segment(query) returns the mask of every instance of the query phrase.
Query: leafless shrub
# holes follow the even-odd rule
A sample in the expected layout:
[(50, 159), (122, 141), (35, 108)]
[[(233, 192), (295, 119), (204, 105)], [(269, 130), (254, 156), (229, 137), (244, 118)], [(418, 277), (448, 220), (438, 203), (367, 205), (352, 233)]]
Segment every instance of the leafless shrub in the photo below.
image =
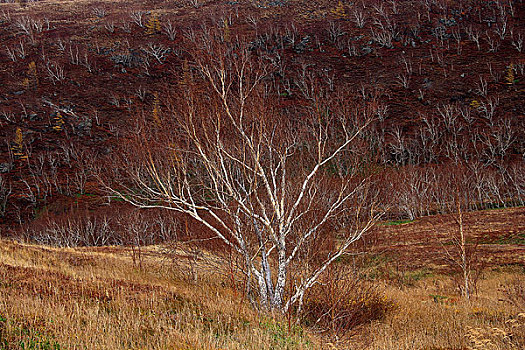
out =
[[(287, 25), (285, 29), (285, 37), (288, 41), (291, 46), (295, 46), (296, 42), (296, 41), (299, 37), (299, 32), (297, 28), (294, 23), (291, 23), (291, 25)], [(284, 46), (283, 43), (280, 45)], [(333, 23), (331, 21), (330, 25)]]
[(91, 73), (93, 72), (93, 68), (92, 64), (89, 60), (88, 54), (89, 53), (85, 52), (83, 58), (80, 63), (83, 67), (85, 67), (88, 72)]
[(487, 30), (486, 35), (486, 40), (489, 46), (488, 52), (496, 52), (498, 51), (501, 44), (501, 43), (498, 39), (491, 36)]
[(402, 218), (407, 218), (413, 220), (425, 214), (428, 210), (430, 203), (430, 186), (428, 186), (429, 175), (425, 169), (413, 166), (406, 166), (392, 173), (387, 182), (389, 191), (393, 196), (393, 204), (397, 209)]
[(492, 78), (494, 83), (498, 83), (500, 81), (502, 74), (498, 69), (493, 69), (492, 64), (492, 62), (487, 62), (487, 66), (489, 70), (489, 73)]
[(115, 25), (113, 21), (111, 20), (109, 20), (104, 23), (104, 28), (110, 33), (114, 33), (115, 31)]
[(437, 106), (436, 111), (437, 109), (437, 115), (439, 116), (442, 123), (446, 130), (450, 132), (453, 131), (457, 131), (460, 126), (458, 124), (458, 118), (460, 114), (458, 107), (455, 105), (450, 104), (446, 104), (441, 106)]
[(101, 7), (96, 7), (92, 9), (92, 13), (97, 17), (99, 18), (103, 18), (106, 17), (107, 13), (107, 10), (105, 8)]
[(113, 93), (111, 93), (111, 95), (109, 99), (109, 103), (114, 106), (118, 108), (120, 107), (120, 98), (117, 94)]
[(183, 35), (185, 39), (189, 41), (189, 42), (196, 43), (197, 39), (197, 35), (194, 29), (190, 27), (189, 29), (183, 31)]
[(347, 45), (347, 52), (350, 57), (357, 56), (358, 56), (358, 51), (353, 41), (352, 40), (348, 40)]
[(12, 62), (16, 62), (18, 59), (17, 55), (14, 48), (9, 48), (11, 47), (6, 46), (6, 52), (8, 56)]
[(27, 16), (21, 16), (16, 19), (14, 23), (15, 27), (19, 30), (19, 32), (26, 35), (30, 37), (33, 37), (33, 27), (31, 19)]
[(11, 186), (4, 177), (4, 176), (0, 175), (0, 217), (4, 216), (6, 212), (8, 200), (10, 196), (12, 193), (12, 188)]
[(480, 33), (477, 29), (472, 27), (472, 25), (470, 25), (470, 26), (466, 28), (466, 33), (469, 39), (469, 40), (473, 41), (476, 45), (478, 50), (480, 50)]
[(409, 85), (410, 77), (411, 76), (407, 73), (396, 74), (396, 79), (397, 81), (403, 88), (408, 89)]
[(18, 57), (22, 59), (24, 59), (26, 57), (26, 53), (24, 45), (25, 44), (21, 41), (20, 41), (18, 46), (15, 49)]
[(382, 122), (388, 118), (388, 104), (386, 103), (379, 103), (376, 110), (376, 115), (379, 121)]
[(125, 20), (121, 20), (120, 23), (120, 28), (121, 28), (123, 32), (127, 33), (131, 33), (131, 27), (130, 22), (129, 22)]
[(458, 108), (458, 110), (461, 115), (461, 116), (466, 123), (470, 125), (471, 124), (473, 123), (475, 119), (472, 113), (471, 114), (471, 109), (467, 107), (463, 107), (465, 108)]
[(482, 116), (491, 127), (494, 127), (495, 124), (494, 117), (496, 109), (499, 104), (499, 98), (495, 98), (489, 97), (486, 101), (482, 101), (480, 102), (480, 106), (478, 109), (482, 114)]
[(33, 21), (32, 19), (32, 24), (33, 28), (37, 33), (41, 33), (44, 29), (44, 21), (43, 21), (39, 19), (34, 19)]
[(51, 83), (55, 84), (64, 80), (65, 80), (64, 68), (60, 63), (47, 60), (46, 63), (46, 69), (48, 76), (48, 78), (53, 82)]
[(313, 100), (315, 93), (315, 84), (316, 78), (308, 68), (314, 65), (312, 64), (303, 63), (300, 71), (299, 76), (294, 82), (297, 87), (305, 99), (309, 100)]
[[(382, 46), (388, 48), (393, 48), (393, 40), (399, 37), (399, 32), (396, 25), (385, 11), (382, 12), (380, 11), (382, 18), (374, 18), (374, 28), (371, 28), (372, 39), (377, 42)], [(382, 5), (377, 7), (382, 10)]]
[(394, 14), (398, 14), (398, 12), (397, 1), (395, 0), (389, 0), (390, 6), (391, 4), (392, 11)]
[(18, 17), (14, 23), (15, 27), (19, 30), (19, 33), (26, 35), (30, 38), (33, 43), (34, 41), (34, 34), (43, 32), (45, 28), (50, 29), (50, 23), (48, 18), (40, 19), (36, 19), (32, 17), (28, 16), (22, 16)]
[(10, 111), (2, 110), (1, 114), (0, 112), (0, 117), (10, 123), (14, 123), (15, 119), (14, 113)]
[(166, 60), (167, 56), (171, 50), (163, 45), (150, 42), (145, 49), (143, 47), (143, 51), (154, 58), (161, 64)]
[(78, 65), (80, 64), (80, 60), (79, 49), (77, 45), (75, 48), (74, 50), (72, 44), (69, 48), (69, 53), (70, 63), (74, 65)]
[(491, 128), (491, 137), (494, 142), (490, 145), (496, 148), (490, 153), (497, 154), (502, 160), (506, 155), (509, 150), (510, 150), (516, 139), (516, 132), (512, 124), (512, 120), (507, 117), (499, 119), (495, 126)]
[(11, 14), (8, 9), (7, 11), (3, 10), (2, 10), (1, 14), (0, 15), (0, 19), (5, 22), (11, 22), (12, 18), (11, 19)]
[(346, 34), (339, 23), (332, 22), (331, 21), (329, 25), (328, 32), (329, 40), (334, 44), (337, 42), (340, 37)]
[(407, 57), (403, 56), (401, 58), (401, 62), (403, 66), (406, 73), (411, 75), (413, 73), (413, 69), (411, 60), (406, 58)]
[(98, 217), (93, 215), (86, 216), (76, 212), (76, 215), (71, 215), (66, 218), (49, 218), (28, 226), (24, 229), (23, 234), (26, 238), (37, 243), (60, 247), (94, 246), (117, 245), (121, 244), (122, 242), (118, 235), (111, 227), (109, 218), (105, 216)]
[(141, 28), (145, 27), (144, 26), (144, 17), (146, 14), (146, 12), (142, 11), (133, 11), (129, 14), (130, 16), (130, 17), (135, 24)]
[(258, 25), (258, 20), (255, 16), (251, 15), (248, 15), (245, 20), (246, 20), (246, 23), (250, 25), (254, 30), (256, 33), (257, 35)]
[(143, 102), (144, 102), (146, 95), (146, 90), (141, 86), (139, 86), (136, 91), (136, 96)]
[(203, 0), (188, 0), (189, 4), (195, 8), (199, 8), (201, 5), (201, 1)]
[(304, 303), (302, 317), (304, 323), (310, 327), (335, 338), (342, 336), (359, 325), (382, 319), (394, 308), (394, 304), (388, 300), (373, 286), (357, 278), (356, 273), (348, 272), (348, 266), (333, 266), (326, 274), (310, 291)]
[(519, 74), (523, 76), (524, 75), (525, 67), (525, 63), (520, 62), (516, 62), (515, 64), (514, 62), (514, 68), (515, 74)]
[(508, 7), (508, 11), (511, 16), (511, 17), (515, 17), (515, 11), (514, 2), (515, 1), (511, 0), (507, 2)]
[(20, 197), (30, 203), (30, 205), (34, 207), (38, 202), (39, 198), (43, 197), (39, 196), (40, 188), (39, 184), (36, 180), (35, 178), (30, 176), (29, 178), (21, 178), (21, 182), (25, 185), (25, 188), (21, 189)]
[(475, 85), (477, 85), (476, 93), (482, 96), (486, 97), (488, 93), (488, 84), (486, 80), (483, 76), (480, 75), (479, 78), (479, 82)]
[(165, 21), (162, 27), (163, 33), (166, 34), (169, 39), (169, 40), (174, 41), (176, 37), (177, 33), (176, 29), (173, 25), (170, 19), (169, 19)]
[(66, 49), (66, 42), (61, 39), (63, 38), (57, 38), (56, 44), (59, 51), (65, 51)]
[(372, 28), (371, 31), (371, 35), (374, 41), (378, 43), (382, 46), (388, 48), (393, 48), (393, 37), (391, 33), (383, 28), (375, 28), (377, 29)]
[(501, 17), (499, 23), (496, 24), (494, 30), (501, 40), (504, 40), (508, 32), (508, 29), (507, 18), (505, 15)]
[(525, 166), (521, 163), (514, 163), (509, 166), (506, 169), (507, 176), (509, 177), (509, 183), (511, 184), (513, 193), (508, 197), (514, 198), (516, 204), (523, 206), (525, 205)]
[(511, 34), (512, 40), (512, 44), (516, 49), (519, 53), (521, 53), (523, 48), (523, 38), (520, 32), (516, 36), (512, 31), (512, 36)]
[(460, 55), (462, 50), (461, 43), (462, 38), (461, 35), (461, 30), (458, 28), (456, 28), (452, 30), (452, 35), (453, 37), (456, 41), (457, 50), (457, 54)]
[(477, 292), (477, 285), (483, 271), (484, 263), (480, 260), (478, 252), (478, 244), (469, 242), (468, 239), (468, 227), (465, 222), (463, 206), (466, 204), (460, 203), (462, 195), (458, 188), (457, 200), (457, 210), (454, 217), (457, 225), (457, 231), (448, 233), (451, 241), (451, 245), (447, 246), (443, 244), (442, 246), (452, 270), (456, 272), (455, 277), (455, 282), (458, 289), (463, 297), (468, 300)]
[(366, 20), (367, 18), (365, 13), (363, 10), (356, 7), (352, 12), (352, 18), (354, 22), (358, 28), (362, 28), (365, 26)]
[(384, 18), (389, 18), (389, 16), (388, 11), (384, 5), (383, 7), (383, 2), (378, 2), (380, 3), (373, 4), (372, 7), (377, 14)]
[(392, 140), (389, 145), (390, 152), (393, 157), (393, 161), (397, 164), (405, 165), (409, 162), (412, 156), (411, 153), (411, 149), (409, 143), (410, 143), (408, 139), (400, 127), (395, 127), (390, 133)]
[(149, 70), (151, 66), (151, 63), (148, 56), (145, 56), (140, 63), (140, 67), (143, 69), (144, 75), (145, 73), (148, 77), (150, 75), (150, 71)]

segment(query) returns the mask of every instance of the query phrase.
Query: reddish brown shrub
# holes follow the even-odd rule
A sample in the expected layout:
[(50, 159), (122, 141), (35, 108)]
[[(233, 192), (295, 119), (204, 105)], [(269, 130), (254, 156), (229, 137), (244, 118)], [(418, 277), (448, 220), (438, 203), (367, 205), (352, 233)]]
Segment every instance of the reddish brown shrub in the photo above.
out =
[(387, 313), (394, 308), (393, 302), (388, 299), (375, 287), (363, 281), (354, 273), (350, 273), (339, 266), (334, 266), (324, 276), (310, 291), (303, 306), (302, 315), (303, 322), (307, 325), (316, 328), (320, 331), (336, 335), (351, 334), (351, 330), (360, 325), (384, 318)]

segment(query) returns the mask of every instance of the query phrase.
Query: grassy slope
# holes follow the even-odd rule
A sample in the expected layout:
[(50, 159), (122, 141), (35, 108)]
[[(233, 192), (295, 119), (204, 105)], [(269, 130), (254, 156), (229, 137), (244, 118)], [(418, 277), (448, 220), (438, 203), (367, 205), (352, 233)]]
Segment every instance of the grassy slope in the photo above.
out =
[(90, 249), (58, 249), (1, 241), (0, 246), (0, 344), (9, 349), (16, 348), (21, 344), (59, 344), (61, 349), (263, 349), (279, 348), (286, 343), (300, 349), (312, 342), (306, 337), (285, 334), (278, 322), (268, 319), (260, 320), (250, 307), (235, 297), (231, 288), (222, 285), (217, 278), (200, 268), (198, 283), (193, 284), (181, 278), (163, 259), (155, 248), (149, 248), (143, 260), (143, 269), (134, 268), (130, 251), (124, 248)]
[[(525, 299), (513, 304), (504, 291), (507, 285), (519, 278), (524, 281), (524, 269), (515, 265), (488, 269), (478, 284), (479, 295), (469, 303), (459, 299), (449, 276), (430, 270), (424, 273), (419, 270), (403, 271), (401, 278), (399, 270), (375, 278), (395, 307), (386, 318), (360, 327), (336, 343), (332, 337), (315, 335), (310, 331), (296, 328), (289, 334), (286, 322), (258, 316), (221, 275), (203, 265), (197, 266), (198, 282), (193, 284), (186, 277), (186, 266), (181, 255), (177, 267), (162, 254), (159, 247), (150, 247), (144, 251), (142, 269), (134, 266), (131, 251), (126, 248), (96, 248), (58, 249), (0, 240), (0, 348), (13, 349), (37, 345), (44, 349), (280, 349), (350, 348), (387, 349), (517, 349), (525, 347)], [(394, 266), (387, 260), (375, 263), (374, 269), (392, 270)], [(425, 225), (425, 219), (411, 224), (411, 231)]]

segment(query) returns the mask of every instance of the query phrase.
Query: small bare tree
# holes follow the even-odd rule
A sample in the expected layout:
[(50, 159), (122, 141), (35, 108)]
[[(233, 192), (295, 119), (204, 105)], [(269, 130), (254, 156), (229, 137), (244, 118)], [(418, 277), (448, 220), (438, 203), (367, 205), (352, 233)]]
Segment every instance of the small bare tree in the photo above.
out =
[(174, 41), (176, 37), (177, 33), (176, 27), (173, 25), (170, 19), (169, 19), (167, 20), (166, 20), (162, 27), (162, 30), (165, 35), (170, 39), (168, 40)]
[(62, 82), (65, 78), (64, 68), (60, 63), (47, 60), (46, 63), (46, 69), (48, 77), (52, 82), (54, 85), (58, 82)]
[(161, 44), (152, 43), (150, 42), (147, 47), (143, 48), (144, 52), (156, 59), (160, 64), (164, 63), (164, 60), (165, 62), (167, 56), (171, 50), (163, 45)]
[(7, 180), (5, 180), (3, 176), (0, 175), (0, 217), (4, 216), (6, 212), (8, 200), (12, 192), (12, 189), (10, 184), (8, 184)]
[(476, 286), (483, 269), (483, 263), (478, 259), (477, 248), (478, 244), (472, 241), (472, 237), (468, 237), (468, 227), (465, 220), (465, 208), (468, 208), (468, 195), (471, 189), (469, 187), (472, 181), (471, 176), (468, 174), (464, 164), (454, 164), (455, 168), (448, 173), (447, 180), (450, 186), (449, 191), (446, 197), (451, 204), (451, 209), (456, 226), (447, 234), (452, 244), (449, 246), (442, 245), (449, 263), (453, 270), (460, 273), (456, 281), (459, 290), (464, 299), (469, 300), (476, 292)]
[(519, 53), (521, 53), (523, 49), (523, 37), (520, 32), (516, 35), (515, 36), (513, 32), (511, 32), (512, 34), (512, 44)]
[[(132, 145), (114, 168), (117, 179), (114, 185), (105, 184), (110, 190), (124, 200), (140, 208), (163, 208), (185, 214), (204, 227), (219, 241), (242, 259), (246, 278), (246, 295), (264, 310), (287, 312), (294, 305), (300, 309), (306, 291), (314, 285), (322, 273), (373, 225), (379, 214), (374, 205), (374, 193), (370, 178), (363, 169), (360, 144), (362, 131), (369, 125), (374, 110), (366, 107), (356, 110), (344, 96), (333, 97), (317, 92), (307, 106), (294, 112), (269, 102), (272, 98), (270, 85), (264, 85), (264, 79), (270, 76), (266, 64), (250, 53), (247, 45), (239, 43), (227, 49), (211, 41), (197, 47), (213, 49), (194, 49), (194, 68), (201, 74), (188, 77), (186, 93), (173, 95), (168, 102), (170, 113), (160, 117), (160, 124), (143, 118)], [(317, 257), (307, 264), (301, 262), (313, 252)], [(321, 249), (319, 243), (332, 242)]]
[(142, 11), (133, 11), (129, 14), (131, 19), (138, 27), (143, 28), (144, 26), (144, 18), (146, 14), (146, 12)]
[(366, 20), (367, 19), (366, 14), (362, 9), (356, 8), (352, 11), (353, 20), (358, 28), (362, 28), (365, 26)]
[(478, 50), (480, 50), (481, 49), (480, 44), (480, 35), (481, 35), (479, 30), (475, 28), (471, 25), (465, 29), (467, 35), (469, 39), (470, 40), (476, 44)]

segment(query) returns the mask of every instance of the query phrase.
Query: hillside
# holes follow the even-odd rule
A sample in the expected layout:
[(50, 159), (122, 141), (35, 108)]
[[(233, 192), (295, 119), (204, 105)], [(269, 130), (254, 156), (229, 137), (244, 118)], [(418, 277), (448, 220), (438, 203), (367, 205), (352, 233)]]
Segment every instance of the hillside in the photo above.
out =
[[(0, 55), (0, 133), (5, 141), (0, 146), (0, 218), (5, 236), (15, 224), (27, 223), (47, 213), (59, 215), (76, 208), (92, 210), (105, 202), (104, 192), (96, 178), (106, 169), (114, 167), (115, 155), (140, 123), (136, 118), (142, 116), (152, 123), (156, 120), (169, 120), (177, 97), (187, 90), (189, 78), (202, 89), (202, 77), (198, 68), (198, 59), (205, 57), (206, 50), (199, 52), (199, 40), (212, 40), (217, 47), (246, 47), (267, 75), (264, 81), (275, 112), (295, 118), (316, 94), (333, 107), (335, 95), (349, 102), (347, 113), (367, 112), (373, 119), (360, 139), (362, 152), (378, 166), (394, 173), (386, 176), (387, 188), (385, 201), (396, 197), (398, 210), (390, 214), (400, 219), (413, 218), (435, 210), (447, 211), (444, 197), (430, 186), (445, 187), (452, 181), (448, 177), (461, 164), (465, 178), (463, 184), (471, 195), (469, 207), (498, 207), (523, 203), (524, 106), (523, 101), (523, 46), (525, 9), (520, 1), (378, 1), (374, 2), (292, 1), (129, 1), (117, 2), (111, 1), (1, 1), (0, 6), (0, 39), (5, 46)], [(221, 54), (209, 52), (211, 60)]]
[(525, 349), (525, 61), (523, 53), (525, 7), (522, 0), (355, 0), (237, 0), (118, 0), (0, 0), (0, 313), (0, 349)]

